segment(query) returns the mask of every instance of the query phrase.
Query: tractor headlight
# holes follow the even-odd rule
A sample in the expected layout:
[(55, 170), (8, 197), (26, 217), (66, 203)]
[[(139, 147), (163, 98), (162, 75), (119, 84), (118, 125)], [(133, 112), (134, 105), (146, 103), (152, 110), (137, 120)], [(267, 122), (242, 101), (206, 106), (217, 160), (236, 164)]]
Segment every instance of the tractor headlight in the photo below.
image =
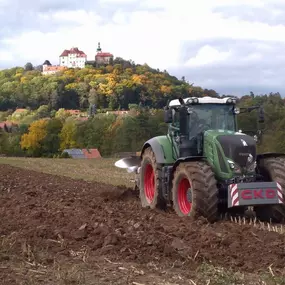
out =
[(227, 99), (227, 103), (230, 104), (233, 102), (232, 98), (228, 98), (230, 99)]
[(187, 104), (194, 104), (192, 103), (196, 104), (200, 102), (199, 101), (198, 98), (190, 98), (187, 100)]
[(247, 167), (247, 171), (250, 172), (254, 172), (257, 165), (257, 163), (255, 162), (253, 163)]
[(228, 160), (229, 165), (231, 170), (235, 173), (241, 173), (241, 169), (237, 164), (230, 160)]

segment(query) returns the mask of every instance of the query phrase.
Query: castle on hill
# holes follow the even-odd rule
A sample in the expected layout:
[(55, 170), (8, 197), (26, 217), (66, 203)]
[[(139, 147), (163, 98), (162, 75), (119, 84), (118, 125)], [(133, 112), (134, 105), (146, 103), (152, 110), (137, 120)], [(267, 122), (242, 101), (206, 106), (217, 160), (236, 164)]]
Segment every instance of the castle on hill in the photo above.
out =
[(99, 41), (97, 49), (97, 52), (94, 60), (88, 61), (86, 53), (78, 49), (78, 47), (73, 47), (69, 50), (65, 49), (59, 56), (59, 65), (52, 65), (49, 60), (45, 60), (43, 64), (43, 69), (42, 74), (46, 75), (53, 74), (57, 72), (62, 71), (68, 68), (85, 68), (86, 65), (100, 66), (101, 65), (107, 65), (112, 63), (114, 57), (112, 53), (106, 52), (102, 52), (102, 50)]

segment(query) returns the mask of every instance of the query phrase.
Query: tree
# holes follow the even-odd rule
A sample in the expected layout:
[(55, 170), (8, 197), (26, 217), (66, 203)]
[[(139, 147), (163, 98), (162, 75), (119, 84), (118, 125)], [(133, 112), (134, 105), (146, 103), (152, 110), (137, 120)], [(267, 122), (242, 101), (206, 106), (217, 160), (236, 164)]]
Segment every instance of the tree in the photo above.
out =
[(63, 108), (59, 109), (55, 114), (55, 118), (56, 118), (60, 119), (64, 121), (66, 119), (72, 115)]
[(89, 105), (93, 105), (94, 104), (98, 105), (99, 101), (98, 95), (96, 89), (92, 88), (91, 88), (89, 92), (89, 93), (88, 99)]
[(36, 113), (36, 117), (39, 119), (44, 118), (46, 118), (50, 116), (50, 113), (48, 105), (43, 105), (39, 107)]
[(65, 121), (59, 136), (60, 140), (60, 150), (68, 149), (69, 148), (73, 148), (77, 147), (76, 137), (77, 127), (75, 121), (72, 119)]
[(55, 154), (59, 153), (60, 147), (60, 138), (59, 136), (62, 129), (63, 125), (62, 121), (59, 119), (54, 118), (54, 119), (49, 120), (47, 125), (46, 128), (47, 134), (43, 141), (43, 154), (47, 156), (51, 156)]
[(156, 108), (162, 108), (168, 100), (178, 96), (184, 96), (188, 95), (191, 87), (188, 83), (175, 77), (152, 68), (146, 64), (142, 65), (136, 64), (131, 60), (125, 60), (121, 58), (116, 58), (113, 63), (96, 68), (88, 67), (81, 69), (69, 69), (50, 76), (43, 76), (39, 67), (35, 68), (29, 61), (23, 69), (18, 67), (7, 70), (0, 71), (0, 110), (6, 111), (10, 109), (31, 107), (33, 110), (38, 108), (42, 105), (47, 105), (52, 109), (58, 110), (59, 108), (70, 109), (87, 109), (91, 104), (95, 103), (98, 108), (105, 108), (109, 107), (113, 109), (123, 108), (126, 109), (129, 104), (138, 104), (142, 102), (146, 105)]
[(25, 67), (25, 71), (30, 71), (34, 70), (34, 68), (32, 64), (33, 63), (28, 62), (27, 64), (26, 62), (24, 69)]
[(40, 119), (42, 120), (35, 121), (30, 125), (28, 133), (22, 135), (21, 140), (21, 148), (28, 151), (28, 155), (29, 154), (33, 156), (40, 156), (42, 151), (43, 144), (42, 143), (45, 138), (47, 134), (47, 129), (46, 129), (48, 122), (48, 120), (44, 119)]

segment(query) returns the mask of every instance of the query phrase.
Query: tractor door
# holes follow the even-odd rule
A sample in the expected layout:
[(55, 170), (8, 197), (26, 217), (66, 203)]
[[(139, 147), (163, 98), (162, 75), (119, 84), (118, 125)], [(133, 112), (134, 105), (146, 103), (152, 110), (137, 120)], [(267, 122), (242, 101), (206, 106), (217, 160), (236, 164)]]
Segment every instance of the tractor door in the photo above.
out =
[(169, 139), (171, 140), (172, 144), (172, 149), (175, 159), (177, 159), (179, 155), (179, 151), (180, 133), (180, 123), (179, 118), (180, 120), (179, 111), (175, 111), (175, 109), (172, 109), (172, 122), (169, 126), (169, 130), (168, 135), (169, 133)]

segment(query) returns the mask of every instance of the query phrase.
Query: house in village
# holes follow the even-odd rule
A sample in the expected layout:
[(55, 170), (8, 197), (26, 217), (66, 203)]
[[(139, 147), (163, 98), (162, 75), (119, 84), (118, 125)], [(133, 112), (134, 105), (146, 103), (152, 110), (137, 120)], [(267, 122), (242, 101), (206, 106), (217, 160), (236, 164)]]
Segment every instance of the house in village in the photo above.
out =
[(65, 112), (68, 113), (73, 116), (80, 116), (81, 112), (80, 110), (76, 109), (66, 109)]
[(45, 62), (43, 64), (43, 69), (42, 74), (45, 75), (49, 75), (54, 74), (60, 71), (65, 71), (63, 70), (68, 69), (64, 66), (58, 66), (60, 65), (54, 66), (52, 65), (49, 60), (45, 60)]
[(126, 110), (116, 110), (114, 111), (108, 111), (107, 110), (106, 115), (110, 114), (119, 115), (119, 116), (124, 115), (128, 115), (130, 111)]
[(8, 132), (12, 132), (14, 127), (15, 129), (18, 125), (13, 122), (9, 121), (3, 121), (5, 122), (0, 122), (0, 129), (3, 131)]
[(12, 117), (14, 119), (18, 119), (22, 117), (23, 116), (28, 115), (26, 114), (30, 111), (28, 109), (22, 108), (18, 108), (13, 112)]
[(63, 153), (67, 153), (71, 158), (78, 159), (100, 159), (101, 157), (101, 155), (98, 149), (94, 148), (90, 149), (82, 149), (75, 148), (71, 149), (65, 149), (64, 148)]

